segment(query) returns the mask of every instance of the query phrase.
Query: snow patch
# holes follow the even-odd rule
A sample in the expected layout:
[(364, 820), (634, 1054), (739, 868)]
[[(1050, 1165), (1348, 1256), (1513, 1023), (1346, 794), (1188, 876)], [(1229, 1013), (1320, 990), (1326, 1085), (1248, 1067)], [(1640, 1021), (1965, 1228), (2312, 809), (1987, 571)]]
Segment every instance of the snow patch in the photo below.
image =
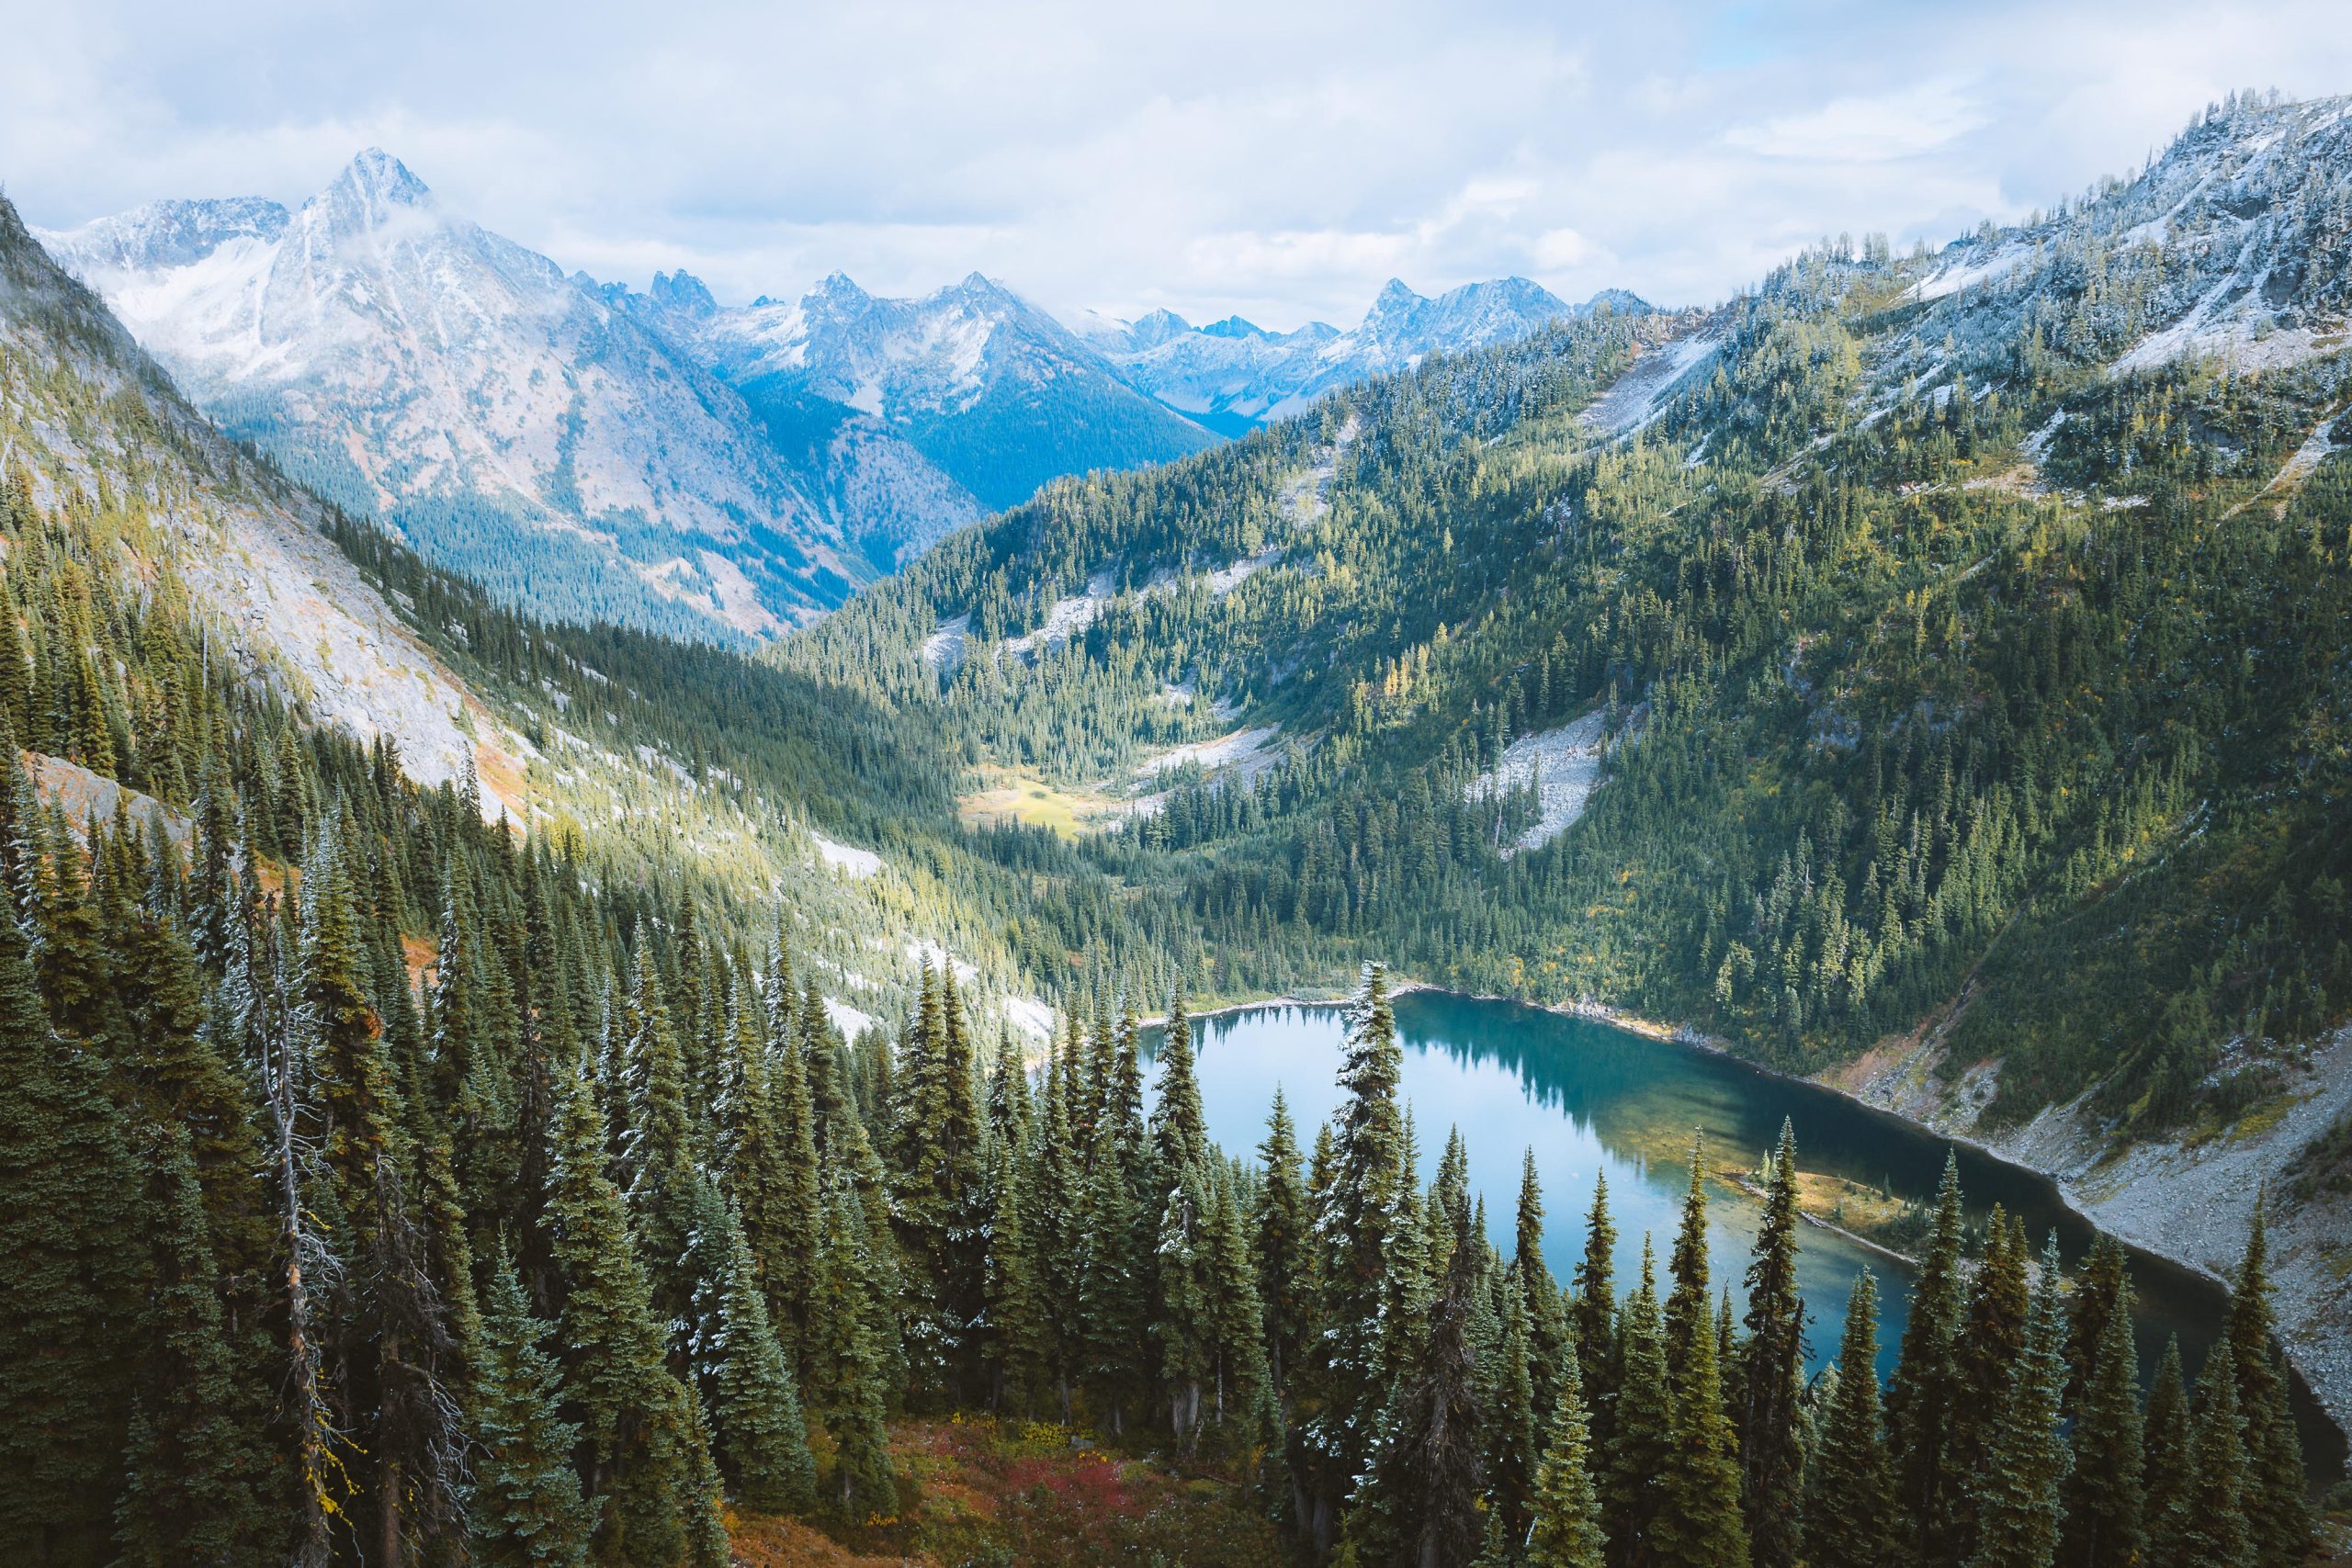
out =
[(953, 674), (962, 662), (971, 615), (967, 613), (939, 621), (934, 630), (922, 644), (921, 656), (927, 666), (944, 674)]
[(1535, 787), (1541, 816), (1501, 852), (1507, 857), (1518, 851), (1537, 849), (1563, 834), (1582, 814), (1596, 785), (1602, 753), (1604, 714), (1596, 711), (1558, 728), (1522, 737), (1506, 747), (1498, 767), (1470, 781), (1464, 787), (1465, 800), (1475, 803), (1492, 800), (1504, 793)]
[(1240, 730), (1209, 740), (1177, 747), (1146, 760), (1137, 769), (1137, 777), (1150, 780), (1189, 763), (1197, 763), (1205, 771), (1213, 772), (1228, 768), (1238, 770), (1245, 779), (1253, 779), (1275, 760), (1272, 746), (1281, 726), (1277, 723)]
[(839, 843), (810, 829), (809, 837), (820, 859), (825, 864), (854, 880), (861, 880), (875, 875), (882, 870), (884, 863), (879, 855), (872, 852)]
[(1713, 340), (1693, 335), (1648, 350), (1578, 417), (1581, 423), (1615, 438), (1645, 427), (1658, 415), (1671, 391), (1717, 353), (1721, 344)]
[(824, 997), (821, 1002), (831, 1025), (839, 1031), (846, 1041), (853, 1043), (866, 1031), (876, 1026), (878, 1021), (872, 1015), (831, 997)]
[(1252, 556), (1237, 560), (1208, 574), (1207, 582), (1210, 592), (1218, 598), (1227, 595), (1250, 577), (1278, 561), (1284, 553), (1280, 547), (1271, 546)]

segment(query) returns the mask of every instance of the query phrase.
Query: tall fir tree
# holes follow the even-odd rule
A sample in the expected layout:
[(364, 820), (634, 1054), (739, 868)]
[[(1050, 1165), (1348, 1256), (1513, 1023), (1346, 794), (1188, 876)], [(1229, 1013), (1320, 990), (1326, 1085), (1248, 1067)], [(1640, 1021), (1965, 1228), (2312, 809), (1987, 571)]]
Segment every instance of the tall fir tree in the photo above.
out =
[(1883, 1429), (1877, 1357), (1876, 1289), (1873, 1275), (1863, 1269), (1852, 1288), (1827, 1409), (1807, 1466), (1802, 1539), (1804, 1560), (1812, 1568), (1871, 1568), (1896, 1561), (1893, 1468)]
[(1928, 1242), (1912, 1287), (1910, 1312), (1887, 1404), (1896, 1473), (1897, 1505), (1905, 1525), (1904, 1549), (1923, 1564), (1947, 1562), (1952, 1549), (1951, 1516), (1966, 1477), (1955, 1473), (1951, 1449), (1951, 1407), (1960, 1383), (1956, 1350), (1964, 1304), (1963, 1221), (1956, 1156), (1948, 1153)]
[(2256, 1562), (2256, 1543), (2245, 1509), (2251, 1474), (2244, 1423), (2237, 1397), (2234, 1360), (2224, 1344), (2210, 1352), (2199, 1380), (2198, 1408), (2193, 1423), (2188, 1481), (2182, 1520), (2170, 1543), (2182, 1568), (2251, 1568)]
[(594, 1519), (570, 1457), (581, 1429), (561, 1416), (563, 1389), (559, 1363), (542, 1347), (550, 1326), (530, 1314), (526, 1297), (510, 1262), (502, 1253), (493, 1263), (484, 1303), (482, 1349), (474, 1383), (471, 1427), (477, 1455), (467, 1495), (469, 1551), (480, 1568), (584, 1568)]
[(2074, 1314), (2076, 1326), (2098, 1321), (2100, 1338), (2088, 1360), (2088, 1371), (2075, 1402), (2071, 1436), (2073, 1460), (2066, 1484), (2059, 1560), (2074, 1568), (2126, 1568), (2140, 1561), (2145, 1540), (2143, 1525), (2143, 1434), (2137, 1384), (2137, 1357), (2131, 1326), (2131, 1289), (2128, 1279), (2119, 1280), (2103, 1313)]
[(0, 917), (0, 1247), (10, 1261), (0, 1272), (0, 1559), (58, 1568), (102, 1562), (111, 1556), (112, 1517), (131, 1412), (136, 1359), (122, 1354), (138, 1324), (145, 1285), (136, 1172), (101, 1062), (86, 1043), (66, 1038), (51, 1026), (17, 920)]
[(1557, 1396), (1542, 1461), (1537, 1471), (1524, 1562), (1527, 1568), (1603, 1568), (1607, 1560), (1600, 1498), (1593, 1473), (1598, 1467), (1576, 1362), (1572, 1359), (1563, 1362)]
[(2246, 1244), (2235, 1280), (2223, 1333), (2245, 1426), (2248, 1464), (2245, 1506), (2256, 1562), (2263, 1568), (2292, 1568), (2310, 1555), (2312, 1528), (2301, 1449), (2288, 1395), (2287, 1379), (2275, 1344), (2276, 1320), (2268, 1263), (2267, 1192), (2256, 1194)]
[(2195, 1436), (2190, 1399), (2186, 1384), (2177, 1336), (2169, 1339), (2150, 1390), (2143, 1415), (2143, 1520), (2149, 1563), (2180, 1562), (2192, 1494)]
[(1793, 1568), (1801, 1553), (1797, 1523), (1804, 1489), (1804, 1456), (1798, 1418), (1806, 1357), (1804, 1309), (1797, 1280), (1797, 1177), (1793, 1122), (1784, 1119), (1768, 1175), (1766, 1199), (1747, 1276), (1747, 1340), (1740, 1371), (1739, 1446), (1743, 1469), (1742, 1506), (1749, 1535), (1752, 1561), (1760, 1568)]
[(2062, 1495), (2070, 1460), (2062, 1429), (2065, 1371), (2060, 1261), (2054, 1231), (2046, 1243), (2031, 1295), (2023, 1343), (2010, 1364), (2006, 1389), (1993, 1415), (1971, 1492), (1977, 1512), (1972, 1568), (2050, 1568), (2059, 1542)]

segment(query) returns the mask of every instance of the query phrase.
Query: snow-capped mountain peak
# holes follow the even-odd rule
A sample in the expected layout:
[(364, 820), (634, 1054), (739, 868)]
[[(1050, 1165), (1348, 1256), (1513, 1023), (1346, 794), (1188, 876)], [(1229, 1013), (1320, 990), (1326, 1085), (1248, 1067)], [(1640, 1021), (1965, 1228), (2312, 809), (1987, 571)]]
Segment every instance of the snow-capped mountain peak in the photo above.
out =
[(1521, 338), (1556, 319), (1579, 316), (1604, 301), (1617, 310), (1648, 308), (1621, 289), (1596, 296), (1594, 304), (1573, 307), (1528, 279), (1512, 277), (1466, 285), (1430, 299), (1394, 277), (1382, 286), (1358, 326), (1344, 332), (1317, 321), (1286, 333), (1270, 331), (1237, 314), (1195, 329), (1164, 310), (1132, 323), (1091, 321), (1084, 329), (1088, 339), (1133, 383), (1168, 405), (1226, 434), (1238, 434), (1261, 422), (1296, 412), (1327, 391), (1369, 376), (1409, 368), (1431, 353), (1460, 350)]

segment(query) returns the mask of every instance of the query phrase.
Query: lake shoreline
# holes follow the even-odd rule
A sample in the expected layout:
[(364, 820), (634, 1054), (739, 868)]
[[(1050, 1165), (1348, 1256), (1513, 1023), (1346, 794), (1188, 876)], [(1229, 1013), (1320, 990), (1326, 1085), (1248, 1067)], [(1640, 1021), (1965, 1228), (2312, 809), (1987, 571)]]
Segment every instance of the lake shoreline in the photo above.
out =
[[(2051, 1182), (2065, 1206), (2091, 1225), (2225, 1289), (2231, 1284), (2225, 1258), (2243, 1247), (2248, 1222), (2243, 1217), (2219, 1224), (2210, 1201), (2196, 1199), (2197, 1235), (2184, 1235), (2169, 1208), (2148, 1213), (2146, 1184), (2165, 1185), (2166, 1173), (2156, 1169), (2105, 1196), (2086, 1183), (2092, 1175), (2144, 1152), (2164, 1157), (2177, 1146), (2141, 1145), (2112, 1150), (2081, 1129), (2059, 1125), (2077, 1106), (2051, 1108), (2003, 1138), (1979, 1136), (1971, 1116), (1961, 1125), (1939, 1088), (1929, 1096), (1897, 1093), (1889, 1084), (1901, 1074), (1882, 1070), (1851, 1081), (1785, 1072), (1736, 1050), (1727, 1040), (1590, 999), (1544, 1004), (1515, 997), (1474, 993), (1391, 973), (1391, 998), (1427, 990), (1586, 1020), (1655, 1041), (1693, 1047), (1774, 1078), (1817, 1088)], [(2296, 1216), (2274, 1212), (2271, 1224), (2281, 1347), (2324, 1413), (2340, 1432), (2352, 1438), (2352, 1351), (2341, 1328), (2352, 1304), (2324, 1276), (2324, 1258), (2294, 1268), (2282, 1240)], [(1192, 1016), (1204, 1017), (1267, 1008), (1341, 1006), (1346, 999), (1282, 997), (1227, 1003)], [(1988, 1087), (1985, 1074), (1973, 1071), (1956, 1082), (1962, 1096), (1981, 1097)], [(2352, 1093), (2352, 1043), (2332, 1052), (2347, 1091)], [(1923, 1075), (1921, 1048), (1898, 1063), (1915, 1088)], [(1849, 1065), (1849, 1077), (1877, 1052)]]

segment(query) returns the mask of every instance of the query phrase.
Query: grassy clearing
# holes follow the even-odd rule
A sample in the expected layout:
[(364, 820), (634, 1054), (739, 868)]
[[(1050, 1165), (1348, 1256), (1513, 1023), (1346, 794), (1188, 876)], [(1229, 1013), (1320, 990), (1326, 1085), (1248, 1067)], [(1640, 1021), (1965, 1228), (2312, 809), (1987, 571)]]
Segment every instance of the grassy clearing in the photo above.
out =
[(1065, 839), (1074, 839), (1124, 814), (1131, 803), (1102, 792), (1069, 789), (1046, 782), (1030, 773), (990, 764), (976, 771), (979, 787), (958, 796), (958, 816), (969, 826), (987, 826), (1013, 822), (1046, 828)]

